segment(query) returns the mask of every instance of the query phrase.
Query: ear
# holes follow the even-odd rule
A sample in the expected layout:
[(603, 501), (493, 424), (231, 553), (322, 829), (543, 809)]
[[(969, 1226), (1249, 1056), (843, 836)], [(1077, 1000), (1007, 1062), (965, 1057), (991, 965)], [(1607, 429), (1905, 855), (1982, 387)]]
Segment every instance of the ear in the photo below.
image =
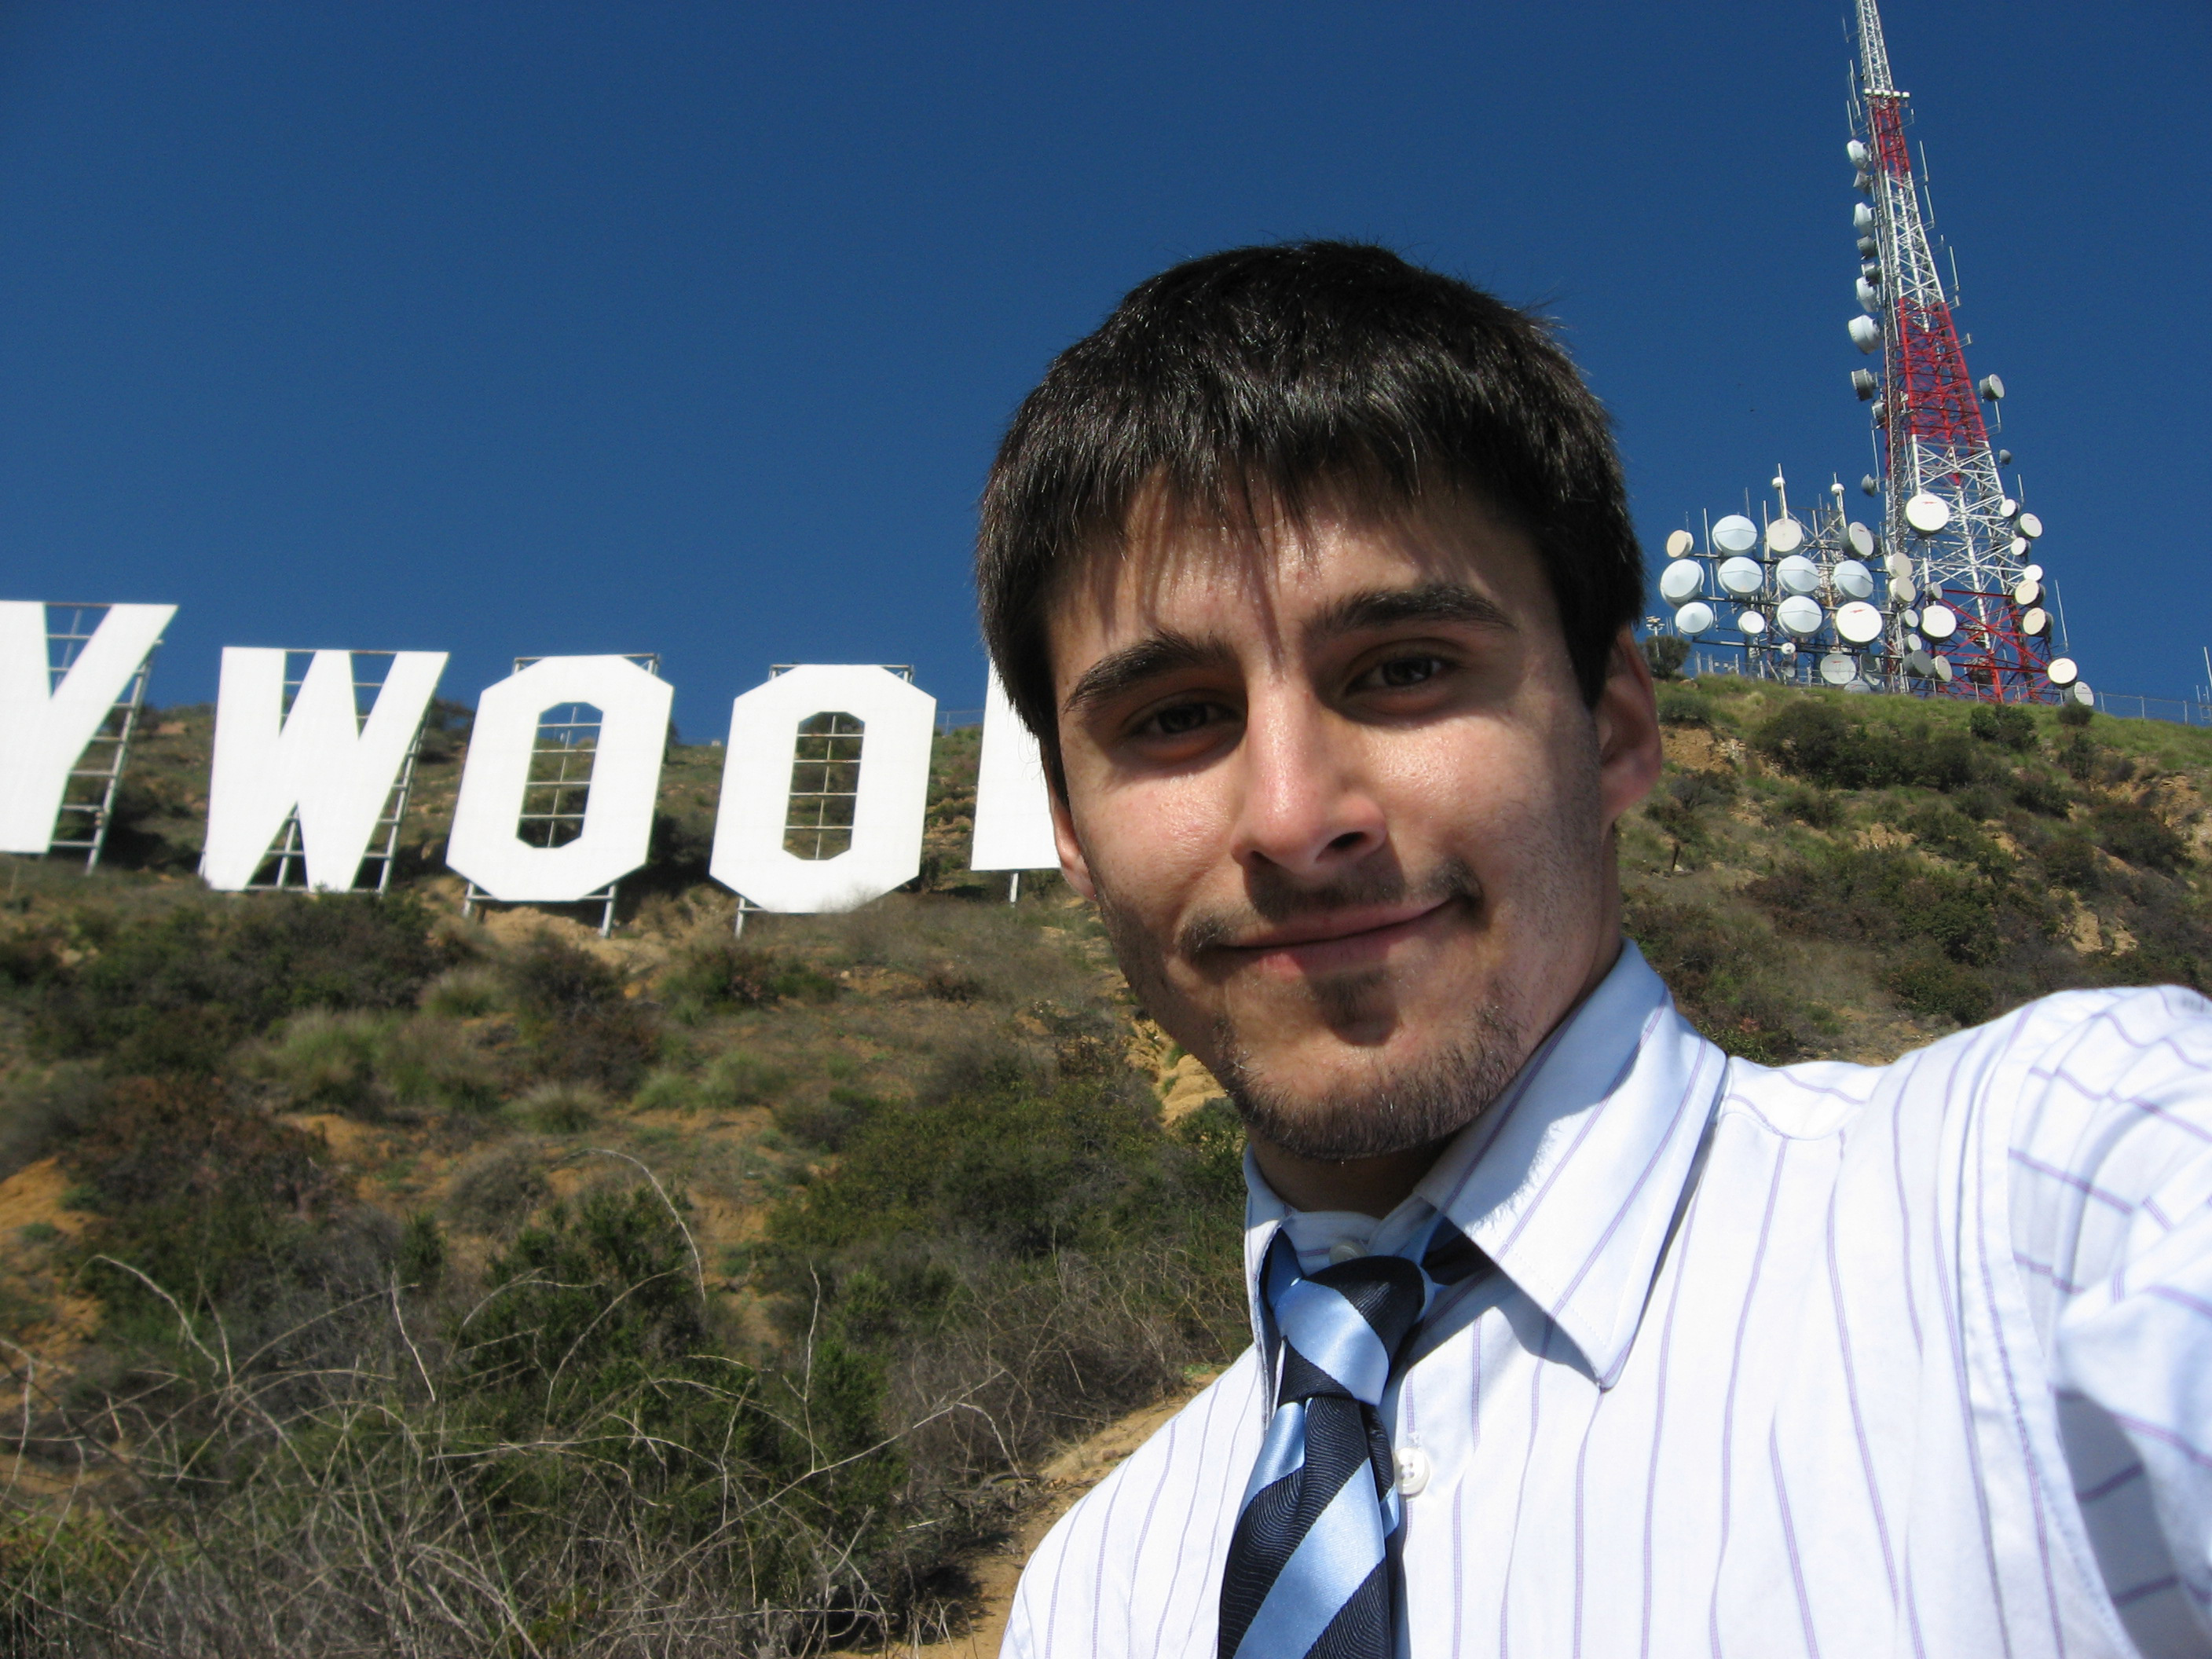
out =
[(1625, 627), (1615, 640), (1605, 684), (1593, 712), (1599, 747), (1601, 796), (1605, 821), (1608, 828), (1656, 786), (1663, 757), (1651, 670), (1630, 629)]
[(1073, 823), (1072, 812), (1061, 786), (1048, 780), (1048, 793), (1061, 872), (1070, 885), (1085, 900), (1096, 902), (1096, 888)]

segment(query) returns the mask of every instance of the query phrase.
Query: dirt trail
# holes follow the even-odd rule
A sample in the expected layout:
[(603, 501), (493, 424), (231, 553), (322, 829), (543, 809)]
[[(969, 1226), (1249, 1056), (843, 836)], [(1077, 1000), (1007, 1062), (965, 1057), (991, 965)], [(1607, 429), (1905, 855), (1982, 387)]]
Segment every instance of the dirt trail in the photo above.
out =
[(1043, 1499), (1008, 1542), (970, 1565), (978, 1585), (974, 1619), (969, 1632), (944, 1641), (927, 1644), (905, 1643), (866, 1651), (875, 1659), (996, 1659), (1004, 1635), (1012, 1596), (1023, 1566), (1054, 1522), (1213, 1379), (1211, 1374), (1192, 1380), (1170, 1397), (1120, 1419), (1057, 1456), (1042, 1468)]

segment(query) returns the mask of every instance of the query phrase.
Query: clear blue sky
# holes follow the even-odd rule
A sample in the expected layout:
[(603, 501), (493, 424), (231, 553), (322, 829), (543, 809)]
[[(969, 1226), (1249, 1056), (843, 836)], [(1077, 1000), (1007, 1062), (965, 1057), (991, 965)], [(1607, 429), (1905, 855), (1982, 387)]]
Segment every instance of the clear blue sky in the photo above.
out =
[[(1698, 509), (1735, 507), (1782, 463), (1801, 488), (1868, 470), (1864, 412), (1850, 394), (1852, 249), (1841, 3), (787, 6), (784, 5), (8, 1), (0, 38), (0, 597), (180, 602), (154, 686), (162, 702), (210, 697), (222, 644), (451, 649), (447, 692), (471, 702), (517, 653), (662, 651), (687, 736), (710, 736), (771, 660), (908, 661), (946, 706), (978, 705), (983, 676), (966, 571), (975, 494), (1003, 421), (1053, 352), (1094, 325), (1126, 287), (1175, 258), (1249, 240), (1316, 234), (1369, 237), (1553, 311), (1619, 423), (1648, 547)], [(2212, 8), (2200, 0), (1889, 0), (1887, 35), (1961, 276), (1971, 367), (2008, 381), (2007, 425), (2087, 677), (2102, 689), (2185, 694), (2212, 630), (2204, 405), (2212, 360)]]

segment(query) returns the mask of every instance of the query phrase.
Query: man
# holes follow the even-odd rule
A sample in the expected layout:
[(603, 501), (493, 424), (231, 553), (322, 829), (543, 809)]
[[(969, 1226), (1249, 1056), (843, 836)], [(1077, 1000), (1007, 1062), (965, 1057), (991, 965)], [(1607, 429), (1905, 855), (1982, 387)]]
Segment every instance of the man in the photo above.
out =
[(1614, 827), (1660, 770), (1653, 688), (1631, 635), (1642, 577), (1606, 417), (1540, 325), (1480, 292), (1370, 247), (1318, 243), (1224, 252), (1154, 277), (1055, 363), (1013, 421), (985, 494), (978, 568), (986, 634), (1012, 700), (1045, 745), (1063, 868), (1098, 907), (1144, 1006), (1226, 1085), (1249, 1127), (1247, 1261), (1255, 1346), (1060, 1522), (1028, 1567), (1006, 1638), (1009, 1656), (1852, 1655), (2161, 1655), (2212, 1651), (2212, 1091), (2207, 1005), (2179, 990), (2053, 997), (1882, 1068), (1734, 1061), (1691, 1029), (1620, 930)]

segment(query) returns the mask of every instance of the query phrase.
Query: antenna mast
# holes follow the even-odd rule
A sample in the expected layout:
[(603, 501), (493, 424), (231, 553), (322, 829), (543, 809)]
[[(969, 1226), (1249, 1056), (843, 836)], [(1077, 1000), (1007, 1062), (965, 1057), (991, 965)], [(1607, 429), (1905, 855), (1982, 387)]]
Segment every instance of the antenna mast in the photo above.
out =
[[(1905, 130), (1909, 95), (1894, 86), (1875, 0), (1856, 0), (1859, 70), (1850, 157), (1858, 170), (1855, 185), (1866, 199), (1854, 210), (1863, 263), (1856, 292), (1865, 314), (1851, 320), (1849, 334), (1863, 352), (1881, 354), (1882, 373), (1855, 372), (1853, 386), (1871, 405), (1893, 588), (1917, 585), (1917, 606), (1892, 605), (1887, 626), (1892, 661), (1948, 658), (1949, 690), (1988, 701), (2042, 701), (2065, 694), (2075, 677), (2070, 659), (2051, 658), (2051, 623), (2039, 568), (2029, 562), (2040, 524), (2005, 494), (1980, 403), (1998, 404), (2005, 391), (1996, 376), (1972, 383), (1928, 233), (1923, 187), (1915, 177)], [(1931, 606), (1942, 612), (1924, 631), (1917, 625)], [(1937, 625), (1954, 617), (1948, 638), (1937, 638)], [(1910, 575), (1896, 568), (1900, 553), (1911, 558)]]

